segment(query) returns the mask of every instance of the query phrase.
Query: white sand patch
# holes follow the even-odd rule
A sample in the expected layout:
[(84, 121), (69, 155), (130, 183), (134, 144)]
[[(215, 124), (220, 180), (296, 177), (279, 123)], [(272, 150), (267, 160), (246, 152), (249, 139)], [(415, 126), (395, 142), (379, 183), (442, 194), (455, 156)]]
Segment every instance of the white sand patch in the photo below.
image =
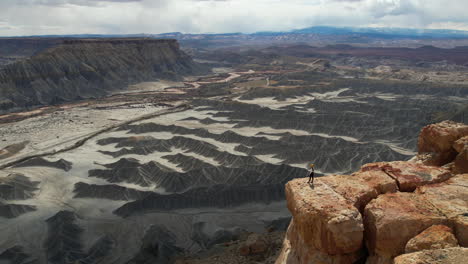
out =
[(339, 94), (345, 91), (351, 90), (348, 88), (343, 88), (336, 91), (334, 91), (323, 93), (310, 93), (310, 95), (314, 96), (315, 99), (318, 100), (325, 102), (343, 103), (346, 102), (366, 103), (368, 102), (362, 102), (358, 100), (357, 101), (358, 97), (354, 96), (340, 96)]
[(184, 83), (182, 82), (177, 82), (165, 80), (160, 80), (162, 81), (150, 82), (144, 82), (129, 86), (128, 89), (122, 90), (115, 93), (118, 94), (133, 93), (138, 92), (150, 92), (148, 91), (157, 92), (162, 92), (167, 88), (185, 87)]
[(323, 133), (312, 133), (309, 135), (321, 136), (319, 137), (328, 138), (339, 138), (349, 142), (358, 143), (360, 143), (360, 141), (356, 138), (351, 137), (347, 136), (343, 136), (331, 135)]
[(304, 105), (313, 100), (315, 98), (312, 96), (307, 95), (303, 96), (297, 96), (292, 98), (288, 98), (285, 100), (276, 100), (275, 97), (267, 97), (257, 98), (250, 100), (241, 100), (239, 96), (233, 100), (243, 103), (249, 104), (253, 104), (268, 108), (274, 110), (279, 110), (284, 107), (292, 105)]
[(276, 158), (274, 158), (275, 154), (270, 154), (266, 155), (255, 155), (255, 157), (266, 163), (277, 164), (283, 163), (284, 160)]
[(417, 152), (401, 147), (397, 144), (389, 141), (383, 140), (377, 140), (373, 142), (375, 143), (382, 144), (387, 146), (391, 148), (392, 150), (396, 152), (404, 155), (413, 156), (417, 154)]
[(336, 91), (327, 92), (323, 93), (309, 93), (317, 99), (321, 100), (325, 99), (329, 99), (338, 98), (340, 93), (350, 90), (349, 88), (343, 88)]
[[(225, 151), (235, 155), (245, 156), (246, 154), (242, 152), (236, 151), (235, 148), (241, 144), (234, 143), (227, 143), (221, 142), (211, 138), (206, 138), (195, 135), (187, 134), (173, 134), (170, 132), (151, 132), (136, 134), (125, 131), (116, 131), (109, 133), (109, 137), (120, 137), (143, 136), (150, 136), (156, 139), (168, 140), (174, 137), (182, 137), (189, 138), (208, 143), (217, 147), (221, 151)], [(192, 127), (188, 127), (182, 126), (189, 129), (195, 129)], [(200, 124), (199, 122), (195, 121), (195, 123)], [(219, 133), (213, 133), (216, 134), (221, 134)], [(181, 122), (184, 123), (186, 122)], [(139, 159), (141, 158), (136, 158)]]
[(232, 69), (234, 68), (222, 67), (214, 67), (216, 68), (212, 68), (212, 72), (217, 74), (224, 73), (230, 73), (236, 70)]
[(226, 143), (222, 142), (209, 138), (204, 138), (194, 135), (188, 135), (184, 134), (186, 135), (178, 135), (178, 136), (190, 138), (205, 142), (211, 144), (215, 146), (221, 151), (229, 152), (230, 153), (236, 155), (242, 156), (246, 156), (246, 154), (242, 152), (236, 151), (235, 148), (241, 144), (233, 143)]
[(294, 109), (295, 107), (295, 111), (305, 113), (316, 113), (317, 111), (313, 108), (308, 108), (304, 106), (295, 106)]
[(390, 93), (367, 93), (365, 94), (356, 94), (360, 97), (371, 97), (373, 96), (383, 100), (390, 101), (394, 101), (402, 97), (399, 95), (394, 94)]
[(224, 121), (231, 121), (225, 117), (218, 117), (212, 116), (220, 111), (212, 110), (203, 110), (199, 109), (191, 109), (181, 112), (172, 113), (164, 115), (134, 123), (136, 125), (144, 123), (157, 123), (166, 125), (170, 124), (174, 124), (174, 122), (191, 122), (191, 120), (187, 121), (182, 121), (184, 119), (192, 117), (200, 119), (210, 118), (214, 120), (223, 122)]
[(208, 124), (210, 125), (203, 124), (197, 121), (186, 121), (182, 122), (175, 122), (176, 125), (181, 126), (188, 128), (202, 128), (206, 129), (211, 133), (220, 134), (229, 130), (246, 137), (263, 137), (271, 139), (276, 140), (280, 138), (279, 136), (271, 135), (257, 135), (258, 133), (275, 134), (280, 134), (288, 132), (294, 135), (300, 136), (305, 135), (310, 135), (310, 133), (306, 131), (302, 130), (290, 129), (275, 129), (271, 127), (246, 127), (234, 128), (235, 124), (221, 124), (223, 123), (215, 124)]
[(215, 166), (220, 166), (221, 164), (212, 158), (211, 157), (207, 157), (191, 152), (184, 152), (183, 154), (187, 156), (189, 156), (197, 159), (212, 165)]

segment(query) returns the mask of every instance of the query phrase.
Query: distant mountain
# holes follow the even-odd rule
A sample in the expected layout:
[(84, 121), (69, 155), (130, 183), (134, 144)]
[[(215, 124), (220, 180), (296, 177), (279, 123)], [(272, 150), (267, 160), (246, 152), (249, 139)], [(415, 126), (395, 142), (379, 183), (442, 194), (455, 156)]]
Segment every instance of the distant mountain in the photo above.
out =
[[(179, 43), (175, 40), (157, 40), (148, 38), (122, 39), (115, 38), (109, 39), (74, 39), (62, 40), (60, 44), (46, 43), (52, 46), (40, 51), (30, 57), (26, 57), (0, 68), (0, 113), (19, 110), (30, 107), (66, 102), (86, 98), (93, 98), (107, 95), (110, 91), (124, 88), (129, 84), (160, 79), (180, 79), (182, 75), (194, 74), (196, 70), (196, 65), (190, 57), (179, 49)], [(0, 45), (5, 41), (0, 41)]]
[[(399, 28), (365, 28), (343, 27), (317, 26), (285, 32), (284, 34), (292, 33), (301, 34), (311, 34), (334, 35), (366, 35), (371, 37), (392, 38), (408, 37), (415, 38), (468, 38), (468, 31), (443, 29), (421, 29)], [(260, 35), (265, 33), (256, 33)]]
[(176, 38), (176, 39), (202, 36), (206, 38), (209, 37), (221, 37), (244, 36), (276, 36), (296, 34), (339, 35), (348, 35), (365, 36), (377, 38), (468, 38), (468, 31), (447, 29), (424, 29), (402, 28), (395, 28), (383, 27), (379, 28), (353, 27), (314, 26), (306, 28), (287, 31), (266, 31), (247, 34), (237, 32), (231, 33), (208, 33), (196, 34), (176, 32), (172, 32), (156, 34), (148, 34), (144, 33), (132, 34), (81, 34), (59, 35), (24, 36), (22, 37), (27, 37), (62, 38), (113, 38), (136, 37)]

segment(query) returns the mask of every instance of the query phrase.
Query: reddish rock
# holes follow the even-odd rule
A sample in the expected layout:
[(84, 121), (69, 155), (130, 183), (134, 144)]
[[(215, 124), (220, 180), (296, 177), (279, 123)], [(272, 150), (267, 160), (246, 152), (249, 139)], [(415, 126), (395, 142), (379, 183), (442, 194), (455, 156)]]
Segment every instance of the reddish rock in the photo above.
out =
[(458, 153), (455, 159), (454, 164), (454, 172), (457, 173), (468, 173), (468, 136), (462, 138), (458, 140), (454, 143), (453, 147)]
[(304, 242), (300, 233), (295, 229), (294, 219), (290, 225), (286, 234), (280, 254), (275, 263), (276, 264), (309, 264), (313, 263), (330, 264), (346, 264), (355, 263), (364, 257), (364, 252), (361, 250), (347, 254), (330, 255), (317, 250)]
[(381, 170), (376, 170), (372, 171), (360, 171), (350, 175), (332, 175), (320, 178), (320, 180), (346, 199), (350, 202), (361, 212), (363, 211), (365, 206), (373, 199), (374, 199), (380, 194), (391, 192), (396, 192), (397, 188), (396, 180), (394, 180)]
[(468, 135), (468, 125), (457, 123), (450, 121), (445, 121), (440, 123), (427, 126), (422, 129), (418, 141), (418, 149), (420, 154), (425, 153), (434, 153), (432, 159), (427, 162), (431, 165), (441, 166), (452, 161), (456, 157), (457, 153), (453, 147), (454, 142), (460, 138)]
[(363, 232), (364, 230), (360, 213), (349, 201), (339, 194), (324, 182), (322, 178), (317, 178), (313, 188), (307, 183), (307, 179), (296, 179), (291, 181), (286, 184), (286, 195), (288, 207), (293, 217), (295, 234), (296, 232), (303, 246), (307, 246), (326, 254), (337, 255), (353, 253), (361, 249), (363, 240)]
[(421, 195), (410, 193), (403, 193), (398, 193), (381, 195), (366, 206), (364, 214), (364, 221), (366, 232), (366, 242), (370, 255), (376, 255), (385, 258), (391, 258), (399, 255), (405, 253), (405, 247), (408, 241), (429, 227), (436, 224), (446, 224), (447, 220), (444, 215), (437, 210), (432, 204), (423, 199)]
[(394, 262), (396, 264), (458, 264), (467, 263), (468, 257), (468, 248), (455, 247), (453, 248), (442, 249), (432, 250), (428, 250), (407, 254), (402, 255), (397, 257)]
[(419, 187), (416, 191), (422, 198), (429, 202), (449, 219), (450, 226), (454, 228), (455, 235), (461, 246), (468, 247), (468, 214), (467, 216), (468, 208), (468, 174), (462, 174), (454, 177), (447, 181), (447, 182)]
[(432, 166), (428, 166), (413, 162), (403, 161), (397, 161), (393, 162), (380, 162), (367, 164), (362, 167), (360, 171), (370, 171), (381, 170), (398, 182), (399, 190), (405, 192), (410, 192), (415, 191), (416, 187), (433, 183), (437, 183), (445, 181), (451, 177), (452, 177), (452, 173), (448, 169)]
[(405, 249), (405, 253), (410, 253), (418, 251), (440, 249), (454, 247), (458, 247), (458, 242), (453, 233), (453, 231), (450, 227), (443, 225), (435, 225), (430, 227), (407, 242)]
[(355, 206), (358, 210), (362, 212), (362, 211), (369, 201), (377, 197), (379, 194), (376, 189), (373, 188), (369, 185), (363, 180), (358, 177), (354, 177), (347, 175), (330, 175), (332, 176), (322, 177), (320, 180), (324, 183), (330, 187), (336, 192), (346, 199)]
[[(314, 186), (309, 186), (306, 179), (296, 179), (286, 184), (286, 193), (289, 209), (293, 216), (277, 264), (299, 264), (320, 263), (341, 264), (362, 261), (363, 253), (363, 238), (368, 250), (367, 264), (400, 264), (463, 263), (467, 262), (466, 249), (456, 248), (447, 248), (458, 244), (468, 247), (468, 174), (456, 174), (464, 171), (468, 163), (465, 151), (468, 139), (468, 126), (447, 121), (424, 128), (419, 139), (420, 155), (411, 161), (381, 162), (364, 165), (361, 170), (351, 175), (334, 175), (318, 178)], [(415, 253), (405, 254), (405, 250), (409, 252), (419, 250)], [(361, 220), (360, 210), (364, 214)], [(434, 164), (439, 166), (431, 166), (426, 164)]]
[(368, 256), (368, 258), (366, 260), (365, 264), (394, 264), (393, 262), (393, 258), (389, 257), (387, 257), (376, 255), (371, 255), (373, 256)]
[(390, 193), (397, 192), (398, 188), (396, 181), (378, 167), (372, 171), (372, 169), (362, 170), (352, 174), (351, 176), (359, 178), (360, 181), (364, 182), (371, 187), (376, 190), (378, 194)]
[(468, 147), (468, 136), (465, 136), (455, 141), (453, 145), (453, 148), (459, 153), (461, 152)]

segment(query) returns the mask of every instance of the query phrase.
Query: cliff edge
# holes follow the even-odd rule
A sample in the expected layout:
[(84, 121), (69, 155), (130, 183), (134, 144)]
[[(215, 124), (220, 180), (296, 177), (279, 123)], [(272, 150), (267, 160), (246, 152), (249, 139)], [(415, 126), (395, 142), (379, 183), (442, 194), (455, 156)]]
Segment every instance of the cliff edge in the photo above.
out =
[(284, 241), (282, 251), (275, 264), (303, 264), (318, 263), (340, 264), (359, 263), (376, 264), (451, 263), (461, 263), (468, 262), (468, 206), (468, 125), (446, 121), (423, 128), (419, 137), (419, 155), (409, 161), (382, 162), (367, 164), (351, 175), (329, 175), (316, 179), (313, 186), (309, 185), (306, 179), (295, 179), (286, 184), (287, 205), (293, 216)]
[(168, 39), (124, 38), (126, 39), (72, 39), (64, 40), (59, 44), (44, 50), (28, 58), (7, 65), (0, 69), (0, 112), (9, 112), (30, 107), (60, 103), (79, 99), (100, 97), (106, 95), (109, 91), (126, 88), (129, 84), (160, 79), (177, 79), (184, 75), (196, 73), (196, 65), (191, 58), (180, 49), (177, 41)]

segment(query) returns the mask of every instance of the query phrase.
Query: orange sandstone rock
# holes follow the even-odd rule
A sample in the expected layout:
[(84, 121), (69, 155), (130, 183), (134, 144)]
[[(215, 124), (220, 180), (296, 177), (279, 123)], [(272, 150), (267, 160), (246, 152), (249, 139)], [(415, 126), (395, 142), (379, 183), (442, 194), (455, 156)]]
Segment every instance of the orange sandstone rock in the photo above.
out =
[(319, 177), (315, 183), (314, 188), (307, 184), (307, 179), (296, 179), (291, 181), (286, 184), (286, 195), (288, 208), (292, 214), (294, 223), (294, 230), (298, 235), (304, 246), (311, 247), (318, 251), (331, 255), (336, 255), (352, 253), (361, 249), (363, 241), (363, 233), (364, 229), (361, 216), (358, 210), (347, 200), (329, 186)]
[(419, 195), (411, 193), (398, 193), (381, 195), (366, 206), (364, 214), (364, 221), (366, 232), (366, 242), (370, 255), (376, 255), (385, 258), (391, 258), (399, 255), (405, 253), (405, 247), (408, 241), (429, 227), (436, 224), (446, 224), (447, 220), (445, 216), (437, 210), (434, 206)]
[(455, 159), (454, 164), (454, 172), (457, 173), (468, 173), (468, 136), (467, 136), (458, 140), (454, 143), (453, 147), (458, 153)]
[(359, 180), (364, 182), (371, 187), (376, 190), (378, 194), (390, 193), (397, 192), (398, 188), (396, 181), (383, 171), (379, 168), (372, 170), (373, 169), (361, 170), (351, 175), (353, 177), (359, 178)]
[(459, 139), (453, 144), (453, 148), (459, 153), (461, 152), (468, 147), (468, 136), (466, 136)]
[(395, 258), (394, 264), (449, 264), (460, 264), (467, 263), (468, 257), (468, 248), (455, 247), (451, 248), (432, 250), (428, 250), (407, 254), (402, 255)]
[(320, 178), (320, 181), (326, 184), (350, 202), (361, 212), (363, 211), (365, 206), (373, 199), (374, 199), (380, 194), (390, 192), (395, 192), (397, 188), (396, 182), (386, 174), (380, 170), (373, 171), (360, 171), (351, 175), (332, 175)]
[(456, 157), (457, 153), (453, 147), (454, 142), (460, 138), (468, 135), (468, 125), (463, 124), (450, 121), (445, 121), (440, 123), (430, 125), (423, 128), (418, 139), (418, 149), (420, 154), (425, 153), (432, 153), (433, 157), (426, 164), (441, 166), (452, 161)]
[(454, 177), (447, 181), (447, 182), (419, 187), (416, 191), (422, 198), (430, 203), (447, 217), (451, 226), (454, 230), (455, 234), (461, 246), (468, 247), (468, 174), (462, 174)]
[(396, 161), (394, 162), (380, 162), (367, 164), (362, 167), (360, 171), (371, 171), (380, 169), (388, 175), (397, 181), (400, 191), (407, 192), (412, 192), (419, 186), (446, 181), (454, 175), (448, 170), (443, 168), (432, 166), (428, 166), (413, 162), (405, 161)]
[(454, 247), (458, 247), (458, 242), (453, 233), (452, 229), (444, 225), (433, 225), (407, 242), (405, 249), (405, 253), (410, 253), (423, 250), (430, 250), (447, 248)]
[(346, 264), (355, 263), (365, 257), (363, 250), (347, 254), (330, 255), (315, 249), (306, 243), (303, 239), (301, 235), (297, 230), (293, 220), (290, 225), (286, 234), (286, 236), (283, 242), (283, 246), (279, 256), (275, 263), (276, 264), (309, 264), (313, 263), (330, 264)]

